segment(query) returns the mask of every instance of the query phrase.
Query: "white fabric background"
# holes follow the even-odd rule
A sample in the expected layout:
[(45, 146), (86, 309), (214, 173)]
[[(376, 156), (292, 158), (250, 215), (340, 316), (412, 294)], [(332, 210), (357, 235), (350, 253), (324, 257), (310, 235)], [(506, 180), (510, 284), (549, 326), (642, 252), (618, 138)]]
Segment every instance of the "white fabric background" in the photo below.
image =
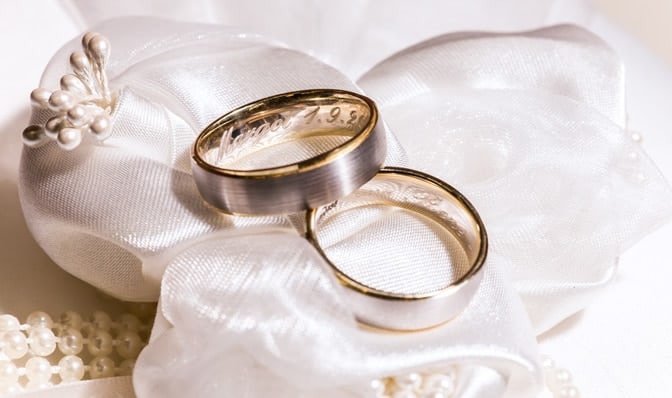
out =
[[(572, 370), (585, 396), (603, 396), (646, 397), (667, 396), (672, 389), (667, 373), (671, 370), (669, 337), (672, 333), (672, 322), (665, 304), (671, 298), (665, 282), (672, 272), (666, 269), (665, 243), (672, 234), (672, 229), (668, 226), (636, 246), (623, 258), (619, 278), (584, 313), (565, 323), (563, 329), (550, 332), (544, 342), (542, 348)], [(91, 288), (67, 275), (48, 261), (26, 232), (18, 205), (15, 184), (20, 145), (18, 134), (28, 120), (27, 94), (36, 85), (42, 70), (52, 53), (79, 30), (57, 2), (3, 4), (0, 14), (6, 19), (8, 15), (15, 15), (2, 26), (2, 48), (8, 56), (2, 57), (3, 88), (0, 138), (3, 145), (0, 149), (0, 202), (2, 206), (0, 234), (0, 310), (23, 315), (38, 308), (57, 313), (67, 307), (86, 312), (99, 307), (114, 310), (115, 302), (102, 297)], [(579, 20), (608, 38), (624, 56), (629, 73), (630, 125), (643, 132), (645, 147), (669, 179), (672, 174), (672, 162), (665, 156), (672, 144), (666, 130), (671, 121), (662, 104), (668, 103), (672, 85), (670, 71), (599, 17)]]

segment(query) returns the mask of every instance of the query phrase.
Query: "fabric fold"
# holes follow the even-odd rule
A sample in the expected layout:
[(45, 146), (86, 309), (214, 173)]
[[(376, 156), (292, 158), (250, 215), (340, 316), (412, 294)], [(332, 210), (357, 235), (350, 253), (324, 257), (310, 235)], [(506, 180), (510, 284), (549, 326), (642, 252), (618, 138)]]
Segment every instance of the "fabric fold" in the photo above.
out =
[(582, 308), (614, 275), (618, 256), (634, 242), (666, 221), (672, 212), (670, 188), (638, 143), (633, 141), (625, 128), (624, 74), (621, 62), (614, 52), (594, 35), (576, 26), (562, 25), (529, 32), (509, 34), (459, 33), (444, 35), (403, 50), (372, 68), (358, 82), (377, 102), (408, 154), (411, 166), (438, 176), (456, 185), (475, 203), (486, 223), (494, 251), (511, 260), (515, 283), (524, 300), (536, 331), (541, 333)]
[[(446, 325), (425, 332), (383, 334), (358, 327), (349, 308), (344, 303), (340, 286), (331, 275), (324, 261), (306, 241), (294, 235), (262, 235), (204, 241), (177, 256), (168, 267), (163, 279), (159, 312), (160, 324), (171, 326), (156, 334), (139, 359), (134, 383), (139, 396), (219, 396), (223, 392), (260, 396), (271, 391), (276, 397), (354, 396), (353, 389), (375, 378), (428, 368), (455, 365), (477, 379), (489, 374), (507, 397), (533, 397), (540, 383), (534, 338), (523, 307), (506, 276), (506, 261), (493, 256), (487, 265), (482, 286), (464, 313)], [(216, 378), (211, 372), (226, 374), (226, 378)], [(194, 381), (186, 387), (182, 377)], [(166, 372), (182, 376), (166, 378)], [(477, 363), (482, 369), (472, 368)]]

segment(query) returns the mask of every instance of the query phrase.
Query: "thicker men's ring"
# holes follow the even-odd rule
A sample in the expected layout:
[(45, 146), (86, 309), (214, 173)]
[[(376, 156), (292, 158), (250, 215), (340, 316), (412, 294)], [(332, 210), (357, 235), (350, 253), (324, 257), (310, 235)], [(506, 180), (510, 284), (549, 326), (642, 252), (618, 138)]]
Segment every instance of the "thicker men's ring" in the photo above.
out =
[[(378, 112), (375, 103), (365, 96), (348, 91), (332, 89), (312, 89), (281, 94), (259, 100), (236, 109), (224, 115), (205, 128), (196, 140), (192, 152), (192, 172), (202, 197), (213, 206), (231, 214), (270, 214), (291, 213), (321, 206), (351, 193), (368, 181), (379, 171), (386, 154), (385, 127), (378, 120)], [(236, 159), (287, 142), (315, 139), (321, 137), (343, 138), (337, 144), (305, 159), (272, 167), (252, 168), (236, 167)]]
[[(462, 312), (476, 292), (482, 277), (482, 268), (487, 256), (488, 242), (485, 227), (475, 208), (463, 195), (450, 185), (430, 175), (410, 169), (386, 167), (355, 193), (327, 206), (312, 210), (306, 215), (307, 238), (317, 249), (333, 270), (345, 293), (353, 312), (361, 323), (381, 329), (400, 331), (422, 330), (445, 323)], [(338, 220), (363, 220), (359, 217), (348, 216), (343, 212), (369, 210), (373, 206), (391, 207), (412, 213), (448, 233), (464, 261), (464, 270), (452, 280), (431, 290), (403, 291), (382, 288), (373, 282), (357, 280), (343, 267), (331, 260), (321, 242), (332, 241), (337, 247), (339, 242), (329, 238), (328, 231), (341, 230)], [(369, 263), (359, 264), (355, 261), (350, 269), (364, 277), (375, 272), (384, 272), (386, 281), (392, 278), (385, 264)], [(423, 273), (424, 265), (412, 263), (407, 266)], [(404, 272), (404, 278), (413, 278), (413, 272)], [(389, 217), (396, 213), (389, 211), (381, 213)], [(451, 267), (447, 256), (445, 267)], [(384, 253), (389, 258), (396, 253)], [(356, 228), (363, 228), (360, 221)], [(376, 248), (368, 247), (369, 251)]]

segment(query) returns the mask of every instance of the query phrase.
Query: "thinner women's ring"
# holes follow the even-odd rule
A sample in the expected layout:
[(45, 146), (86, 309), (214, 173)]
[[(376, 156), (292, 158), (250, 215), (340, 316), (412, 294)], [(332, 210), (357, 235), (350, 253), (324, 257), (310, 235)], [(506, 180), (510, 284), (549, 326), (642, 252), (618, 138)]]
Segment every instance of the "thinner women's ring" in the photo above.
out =
[[(228, 213), (237, 214), (270, 214), (291, 213), (318, 207), (342, 197), (354, 191), (373, 177), (381, 167), (386, 153), (386, 138), (383, 123), (378, 121), (378, 113), (375, 103), (365, 96), (348, 91), (332, 89), (312, 89), (281, 94), (259, 100), (236, 109), (224, 115), (205, 128), (196, 140), (192, 152), (192, 171), (199, 190), (206, 202)], [(264, 157), (257, 154), (272, 153), (271, 160), (265, 164), (255, 161)]]
[[(488, 239), (484, 224), (473, 205), (456, 189), (435, 177), (415, 170), (388, 167), (381, 169), (376, 176), (356, 192), (329, 205), (309, 211), (306, 217), (307, 237), (330, 266), (344, 289), (348, 302), (359, 322), (380, 329), (398, 331), (422, 330), (442, 324), (457, 316), (468, 304), (479, 286), (488, 249)], [(421, 231), (436, 231), (446, 242), (439, 245), (440, 250), (430, 249), (426, 237), (419, 236)], [(373, 237), (362, 236), (367, 226), (378, 225), (377, 233)], [(341, 253), (347, 261), (337, 262), (330, 258), (330, 250)], [(416, 217), (418, 229), (408, 232), (410, 216)], [(446, 269), (454, 266), (462, 269), (447, 278)], [(384, 253), (375, 253), (376, 246), (389, 246)], [(405, 255), (399, 246), (405, 243), (409, 246)], [(350, 246), (342, 246), (349, 236), (352, 240)], [(387, 219), (388, 224), (380, 225), (381, 219)], [(352, 252), (355, 245), (360, 249), (359, 253)], [(388, 220), (395, 217), (403, 217), (400, 221)], [(388, 240), (396, 241), (390, 247)], [(418, 253), (425, 250), (431, 253)]]

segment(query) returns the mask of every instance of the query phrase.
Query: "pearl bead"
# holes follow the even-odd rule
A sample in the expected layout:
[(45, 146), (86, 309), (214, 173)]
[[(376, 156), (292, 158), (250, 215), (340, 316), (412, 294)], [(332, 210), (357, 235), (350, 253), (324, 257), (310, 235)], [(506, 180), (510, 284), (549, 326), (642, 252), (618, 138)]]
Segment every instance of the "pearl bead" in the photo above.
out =
[(24, 334), (21, 331), (15, 330), (13, 331), (5, 332), (5, 333), (0, 340), (3, 344), (3, 347), (2, 351), (11, 359), (18, 359), (23, 357), (28, 351), (28, 347), (27, 340)]
[(564, 369), (557, 369), (547, 369), (544, 374), (546, 379), (546, 383), (550, 391), (555, 392), (559, 391), (563, 387), (571, 384), (572, 379), (571, 374), (568, 370)]
[(73, 355), (69, 355), (64, 357), (60, 360), (58, 364), (59, 368), (59, 374), (63, 382), (69, 382), (78, 381), (82, 379), (85, 372), (85, 368), (82, 359)]
[(96, 32), (86, 32), (82, 37), (81, 44), (84, 49), (88, 48), (88, 45), (91, 39), (96, 36), (100, 34)]
[(75, 127), (80, 127), (88, 123), (90, 119), (90, 114), (86, 107), (79, 104), (74, 106), (67, 111), (67, 117), (71, 124)]
[(64, 327), (78, 330), (81, 329), (83, 322), (82, 318), (80, 314), (74, 311), (66, 311), (59, 316), (59, 321)]
[(25, 364), (27, 378), (32, 382), (41, 383), (46, 383), (51, 379), (52, 375), (51, 369), (51, 365), (47, 359), (42, 357), (31, 357)]
[(639, 160), (640, 156), (638, 152), (632, 151), (630, 152), (629, 152), (627, 156), (629, 160), (634, 161), (635, 161)]
[(109, 137), (111, 133), (110, 124), (110, 118), (106, 115), (97, 115), (89, 126), (91, 131), (98, 140), (103, 140)]
[(0, 384), (5, 383), (15, 383), (18, 379), (18, 371), (16, 367), (13, 362), (6, 360), (0, 360)]
[(76, 100), (72, 94), (66, 91), (60, 90), (55, 90), (51, 95), (48, 101), (49, 109), (57, 112), (61, 112), (66, 111), (76, 104)]
[(386, 388), (385, 384), (382, 380), (378, 379), (374, 379), (376, 380), (372, 380), (369, 384), (370, 392), (371, 393), (366, 396), (369, 396), (379, 398), (384, 396)]
[(99, 34), (90, 38), (86, 47), (91, 58), (98, 66), (102, 70), (105, 66), (109, 58), (110, 54), (110, 43), (108, 39), (104, 36)]
[(57, 134), (57, 142), (60, 147), (65, 150), (72, 150), (76, 148), (81, 142), (82, 138), (82, 134), (80, 129), (74, 128), (64, 128)]
[(31, 330), (29, 336), (29, 345), (31, 350), (34, 355), (43, 356), (47, 356), (53, 353), (56, 348), (56, 338), (51, 329), (44, 327), (36, 327)]
[(578, 389), (576, 387), (572, 386), (563, 386), (558, 392), (556, 396), (556, 398), (580, 398), (580, 394)]
[(107, 356), (111, 354), (113, 350), (113, 340), (111, 335), (107, 331), (101, 330), (95, 330), (89, 338), (88, 350), (91, 355), (96, 356)]
[(38, 125), (31, 125), (24, 129), (22, 136), (22, 140), (25, 146), (36, 148), (40, 146), (47, 142), (48, 138), (43, 127)]
[(83, 322), (81, 327), (80, 330), (82, 334), (83, 337), (88, 339), (89, 338), (93, 335), (96, 330), (95, 326), (92, 323), (88, 322)]
[(420, 374), (416, 373), (409, 373), (409, 374), (401, 376), (394, 377), (394, 381), (398, 388), (403, 389), (415, 389), (419, 388), (422, 383), (422, 378)]
[(568, 370), (564, 369), (557, 369), (554, 373), (554, 380), (555, 384), (561, 386), (561, 385), (565, 385), (571, 383), (571, 378), (572, 380), (571, 374)]
[(52, 328), (54, 324), (52, 319), (47, 313), (40, 311), (36, 311), (31, 313), (30, 313), (26, 319), (26, 323), (32, 327), (39, 327)]
[(44, 88), (40, 87), (32, 91), (30, 96), (32, 104), (39, 107), (44, 108), (49, 108), (49, 99), (52, 93)]
[(123, 314), (119, 317), (118, 322), (122, 329), (137, 332), (141, 329), (141, 322), (135, 315), (129, 314)]
[(432, 374), (426, 378), (423, 385), (424, 389), (433, 392), (438, 392), (443, 393), (446, 395), (452, 395), (455, 390), (455, 383), (454, 379), (449, 376), (441, 374)]
[(549, 370), (553, 369), (556, 365), (554, 360), (551, 357), (547, 356), (542, 356), (541, 359), (541, 365), (544, 370)]
[(116, 349), (117, 353), (124, 359), (128, 359), (137, 357), (143, 346), (142, 340), (137, 333), (130, 331), (122, 331), (117, 337), (118, 345), (117, 343)]
[(76, 51), (71, 54), (70, 59), (70, 64), (73, 70), (78, 77), (87, 77), (90, 75), (91, 67), (90, 61), (84, 52)]
[(89, 90), (85, 84), (78, 76), (71, 74), (67, 74), (61, 77), (60, 86), (62, 90), (68, 91), (80, 97), (85, 97), (90, 94)]
[(90, 363), (89, 367), (89, 371), (91, 378), (98, 378), (109, 377), (114, 376), (115, 370), (115, 364), (113, 360), (108, 357), (97, 357)]
[(64, 331), (60, 336), (58, 346), (60, 351), (65, 355), (77, 355), (82, 351), (83, 347), (83, 337), (81, 333), (75, 329), (71, 328)]
[(132, 375), (133, 370), (135, 366), (135, 360), (133, 359), (127, 359), (123, 361), (122, 361), (118, 368), (116, 369), (117, 371), (117, 375), (122, 376), (127, 376)]
[(4, 332), (18, 330), (20, 329), (20, 324), (19, 320), (15, 317), (11, 315), (7, 314), (2, 314), (0, 317), (0, 332)]
[(100, 311), (93, 312), (92, 322), (96, 329), (107, 331), (111, 329), (112, 320), (108, 314), (104, 312)]
[(45, 124), (45, 133), (50, 139), (56, 140), (61, 129), (65, 128), (65, 118), (62, 116), (54, 116), (47, 120)]

